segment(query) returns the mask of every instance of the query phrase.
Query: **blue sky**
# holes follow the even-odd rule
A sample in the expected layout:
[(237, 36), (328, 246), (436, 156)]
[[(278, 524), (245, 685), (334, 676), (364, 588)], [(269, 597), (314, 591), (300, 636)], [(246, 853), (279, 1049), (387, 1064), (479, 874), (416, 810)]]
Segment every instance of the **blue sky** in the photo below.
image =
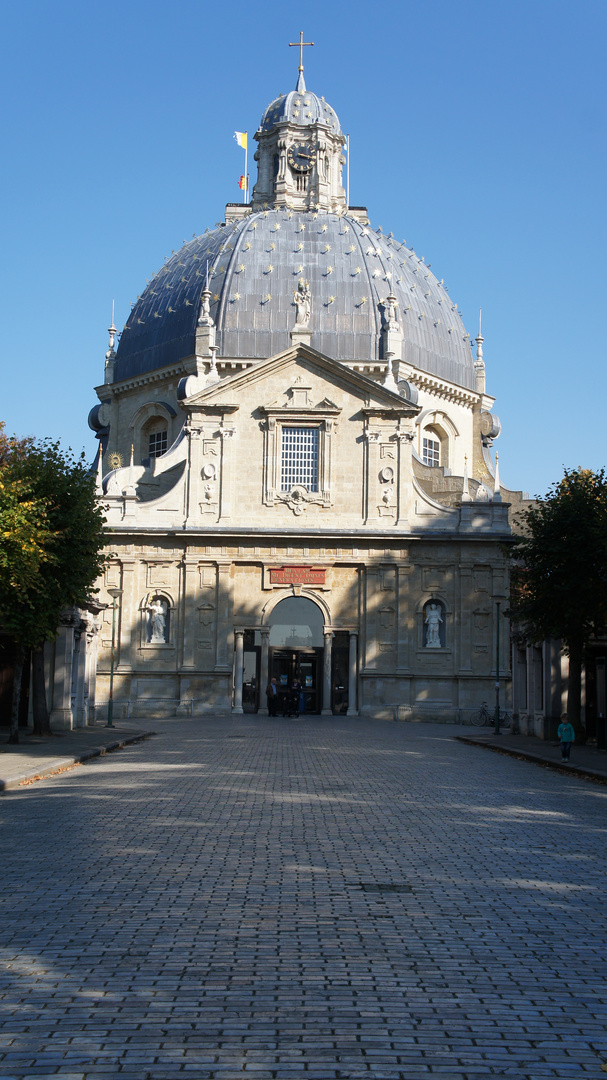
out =
[(406, 240), (447, 283), (473, 336), (482, 305), (488, 390), (503, 424), (498, 448), (503, 482), (534, 494), (545, 492), (566, 466), (601, 467), (607, 458), (603, 400), (607, 391), (605, 334), (607, 225), (605, 208), (607, 0), (426, 0), (365, 3), (310, 0), (295, 13), (282, 3), (212, 5), (200, 0), (93, 2), (0, 2), (3, 169), (0, 176), (2, 219), (1, 415), (10, 432), (52, 436), (92, 456), (96, 445), (86, 422), (102, 373), (113, 297), (120, 328), (146, 280), (184, 240), (221, 220), (226, 201), (238, 201), (242, 155), (232, 137), (234, 129), (254, 132), (267, 102), (296, 84), (297, 50), (286, 47), (302, 30), (316, 45), (305, 56), (307, 85), (332, 103), (351, 142), (351, 203), (367, 205), (373, 225)]

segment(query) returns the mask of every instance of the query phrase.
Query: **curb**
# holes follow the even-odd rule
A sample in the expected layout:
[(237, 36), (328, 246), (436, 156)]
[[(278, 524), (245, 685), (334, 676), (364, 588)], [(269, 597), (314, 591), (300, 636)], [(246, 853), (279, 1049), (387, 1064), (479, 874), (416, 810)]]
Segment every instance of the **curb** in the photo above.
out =
[(493, 745), (486, 742), (461, 736), (453, 736), (454, 740), (473, 746), (478, 746), (493, 752), (520, 759), (549, 768), (560, 773), (593, 780), (603, 783), (607, 783), (607, 772), (591, 769), (587, 767), (572, 764), (565, 767), (562, 763), (525, 750)]
[(18, 789), (25, 781), (42, 779), (69, 768), (95, 758), (147, 739), (157, 733), (153, 731), (145, 731), (112, 742), (106, 745), (95, 747), (78, 755), (62, 759), (58, 758), (46, 766), (39, 769), (33, 768), (25, 772), (12, 776), (5, 780), (0, 778), (0, 795), (12, 790)]

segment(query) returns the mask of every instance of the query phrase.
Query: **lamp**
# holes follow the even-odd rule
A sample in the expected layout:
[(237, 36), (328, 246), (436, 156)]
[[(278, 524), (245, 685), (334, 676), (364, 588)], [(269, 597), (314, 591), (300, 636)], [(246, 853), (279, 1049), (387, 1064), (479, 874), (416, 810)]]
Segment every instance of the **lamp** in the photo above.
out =
[(122, 594), (123, 590), (118, 588), (108, 589), (109, 594), (112, 598), (112, 626), (111, 649), (110, 676), (110, 681), (108, 707), (107, 727), (113, 727), (113, 682), (114, 666), (115, 644), (115, 628), (117, 604), (118, 599)]
[(505, 593), (495, 593), (492, 598), (495, 602), (497, 611), (496, 616), (496, 650), (495, 669), (496, 673), (495, 680), (495, 735), (500, 735), (500, 630), (500, 609), (501, 603), (508, 599)]

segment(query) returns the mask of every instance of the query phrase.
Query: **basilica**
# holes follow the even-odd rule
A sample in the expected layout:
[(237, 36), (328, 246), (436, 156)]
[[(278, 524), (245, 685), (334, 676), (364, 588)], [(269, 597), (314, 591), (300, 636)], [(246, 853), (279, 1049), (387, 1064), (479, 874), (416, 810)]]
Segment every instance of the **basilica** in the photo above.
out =
[(116, 717), (268, 713), (267, 686), (273, 680), (282, 703), (294, 681), (299, 685), (299, 713), (465, 722), (483, 700), (493, 700), (496, 675), (509, 693), (510, 647), (505, 620), (497, 658), (499, 601), (506, 598), (509, 511), (522, 495), (502, 489), (492, 448), (501, 428), (487, 389), (482, 334), (472, 340), (445, 285), (406, 243), (373, 227), (365, 207), (348, 205), (344, 184), (345, 138), (336, 112), (324, 98), (307, 89), (301, 62), (296, 88), (267, 105), (255, 134), (257, 175), (248, 203), (226, 205), (225, 219), (168, 258), (139, 296), (118, 339), (112, 322), (104, 376), (88, 421), (99, 438), (98, 487), (107, 515), (109, 560), (99, 596), (104, 603), (97, 661), (97, 702), (105, 709), (111, 675)]

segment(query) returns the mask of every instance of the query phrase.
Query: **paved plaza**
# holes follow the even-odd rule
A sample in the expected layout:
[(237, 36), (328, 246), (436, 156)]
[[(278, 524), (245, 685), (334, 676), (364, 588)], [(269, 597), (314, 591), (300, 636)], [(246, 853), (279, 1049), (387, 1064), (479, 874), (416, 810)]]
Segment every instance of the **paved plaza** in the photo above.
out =
[(153, 722), (157, 736), (0, 798), (1, 836), (0, 940), (2, 956), (0, 1078), (53, 1076), (74, 1080), (102, 1077), (163, 1080), (175, 1077), (344, 1080), (361, 1077), (385, 1080), (598, 1077), (607, 1058), (605, 973), (607, 787), (454, 741), (458, 728), (327, 718), (293, 721), (246, 717)]

